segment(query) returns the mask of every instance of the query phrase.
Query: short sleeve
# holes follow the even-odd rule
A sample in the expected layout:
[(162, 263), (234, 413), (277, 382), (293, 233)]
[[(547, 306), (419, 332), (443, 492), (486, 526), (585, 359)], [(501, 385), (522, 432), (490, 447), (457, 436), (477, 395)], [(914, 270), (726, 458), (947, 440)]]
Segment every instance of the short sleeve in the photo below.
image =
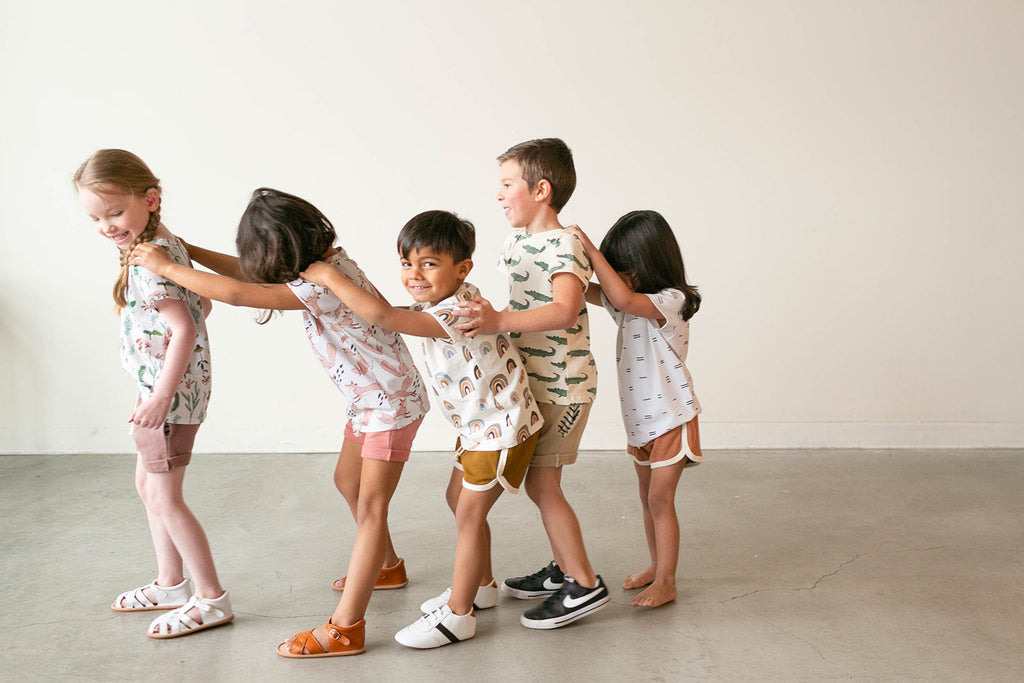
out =
[(667, 339), (672, 339), (686, 326), (686, 322), (681, 315), (686, 303), (685, 294), (677, 289), (666, 289), (654, 294), (646, 295), (662, 315), (666, 322), (661, 329), (662, 335)]
[(571, 273), (581, 280), (585, 291), (589, 283), (593, 270), (589, 259), (586, 255), (581, 241), (575, 236), (562, 232), (557, 237), (551, 238), (551, 242), (555, 249), (544, 253), (545, 260), (537, 260), (537, 264), (546, 271), (549, 277), (564, 273)]

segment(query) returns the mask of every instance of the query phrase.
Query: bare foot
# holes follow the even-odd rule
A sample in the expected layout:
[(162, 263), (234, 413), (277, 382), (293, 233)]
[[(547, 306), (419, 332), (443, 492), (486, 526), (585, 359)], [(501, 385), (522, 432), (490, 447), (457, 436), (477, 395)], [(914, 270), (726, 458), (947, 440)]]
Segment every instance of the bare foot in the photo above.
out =
[(626, 577), (622, 585), (624, 590), (632, 590), (641, 588), (650, 584), (654, 580), (655, 570), (653, 566), (649, 567), (638, 573)]
[(632, 605), (638, 607), (657, 607), (673, 601), (677, 598), (677, 593), (675, 585), (661, 582), (654, 582), (632, 600)]

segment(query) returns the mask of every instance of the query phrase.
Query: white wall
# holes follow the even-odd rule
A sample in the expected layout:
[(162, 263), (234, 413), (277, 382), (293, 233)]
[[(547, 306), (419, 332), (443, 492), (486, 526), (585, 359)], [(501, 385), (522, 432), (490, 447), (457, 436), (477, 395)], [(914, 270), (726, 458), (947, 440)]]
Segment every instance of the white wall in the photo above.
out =
[[(1024, 326), (1020, 322), (1024, 136), (1024, 5), (1018, 2), (629, 2), (415, 2), (20, 2), (0, 1), (0, 260), (0, 453), (128, 452), (126, 426), (134, 385), (118, 368), (116, 327), (109, 290), (117, 269), (115, 251), (92, 232), (77, 205), (68, 178), (81, 161), (98, 147), (124, 147), (141, 155), (164, 182), (164, 222), (188, 240), (231, 252), (236, 222), (252, 188), (268, 185), (303, 195), (333, 219), (347, 248), (391, 300), (403, 302), (392, 241), (406, 219), (427, 208), (454, 209), (475, 222), (480, 236), (473, 281), (502, 304), (505, 287), (492, 263), (507, 228), (495, 201), (496, 155), (515, 142), (539, 136), (563, 136), (574, 150), (580, 185), (562, 216), (600, 237), (615, 218), (631, 208), (657, 208), (673, 225), (706, 304), (693, 323), (690, 365), (705, 412), (701, 426), (707, 448), (839, 446), (1024, 446)], [(307, 347), (296, 313), (257, 327), (253, 312), (218, 306), (210, 320), (215, 366), (214, 402), (196, 448), (203, 451), (330, 451), (340, 444), (345, 404)], [(598, 309), (592, 331), (603, 384), (583, 446), (606, 449), (622, 443), (614, 380), (613, 329)], [(434, 410), (416, 447), (445, 450), (453, 438)]]

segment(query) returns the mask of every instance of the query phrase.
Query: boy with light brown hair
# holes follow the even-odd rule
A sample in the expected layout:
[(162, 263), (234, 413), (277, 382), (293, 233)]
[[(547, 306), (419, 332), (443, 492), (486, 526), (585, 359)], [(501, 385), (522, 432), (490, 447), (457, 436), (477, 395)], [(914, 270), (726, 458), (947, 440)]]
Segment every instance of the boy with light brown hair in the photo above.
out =
[(580, 439), (596, 392), (596, 367), (590, 351), (589, 323), (584, 296), (593, 269), (578, 238), (565, 232), (557, 216), (575, 190), (576, 177), (571, 150), (560, 138), (545, 138), (519, 143), (500, 155), (498, 200), (513, 230), (502, 247), (500, 263), (509, 276), (509, 307), (497, 312), (486, 299), (467, 302), (458, 312), (470, 319), (456, 326), (469, 336), (507, 332), (522, 354), (532, 392), (545, 420), (524, 484), (529, 496), (539, 508), (554, 560), (535, 574), (505, 579), (500, 590), (521, 599), (549, 596), (543, 603), (523, 613), (521, 623), (529, 628), (550, 629), (566, 625), (604, 607), (611, 598), (601, 577), (595, 574), (587, 557), (578, 520), (561, 487), (562, 467), (576, 461)]

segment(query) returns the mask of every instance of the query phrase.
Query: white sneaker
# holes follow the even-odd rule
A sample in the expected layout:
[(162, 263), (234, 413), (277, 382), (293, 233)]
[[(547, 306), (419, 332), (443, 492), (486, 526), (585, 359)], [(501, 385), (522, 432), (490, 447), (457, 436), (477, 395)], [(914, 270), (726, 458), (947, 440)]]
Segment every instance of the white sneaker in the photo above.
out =
[[(478, 587), (473, 603), (473, 609), (478, 610), (493, 608), (498, 603), (498, 588), (496, 582), (492, 581), (490, 585)], [(452, 588), (448, 587), (444, 592), (437, 596), (428, 600), (421, 604), (420, 611), (424, 614), (428, 614), (447, 604), (451, 596)]]
[(465, 616), (455, 615), (446, 604), (441, 607), (422, 617), (396, 634), (394, 639), (399, 643), (408, 647), (419, 649), (430, 649), (454, 643), (474, 637), (476, 628), (476, 618), (472, 611)]

